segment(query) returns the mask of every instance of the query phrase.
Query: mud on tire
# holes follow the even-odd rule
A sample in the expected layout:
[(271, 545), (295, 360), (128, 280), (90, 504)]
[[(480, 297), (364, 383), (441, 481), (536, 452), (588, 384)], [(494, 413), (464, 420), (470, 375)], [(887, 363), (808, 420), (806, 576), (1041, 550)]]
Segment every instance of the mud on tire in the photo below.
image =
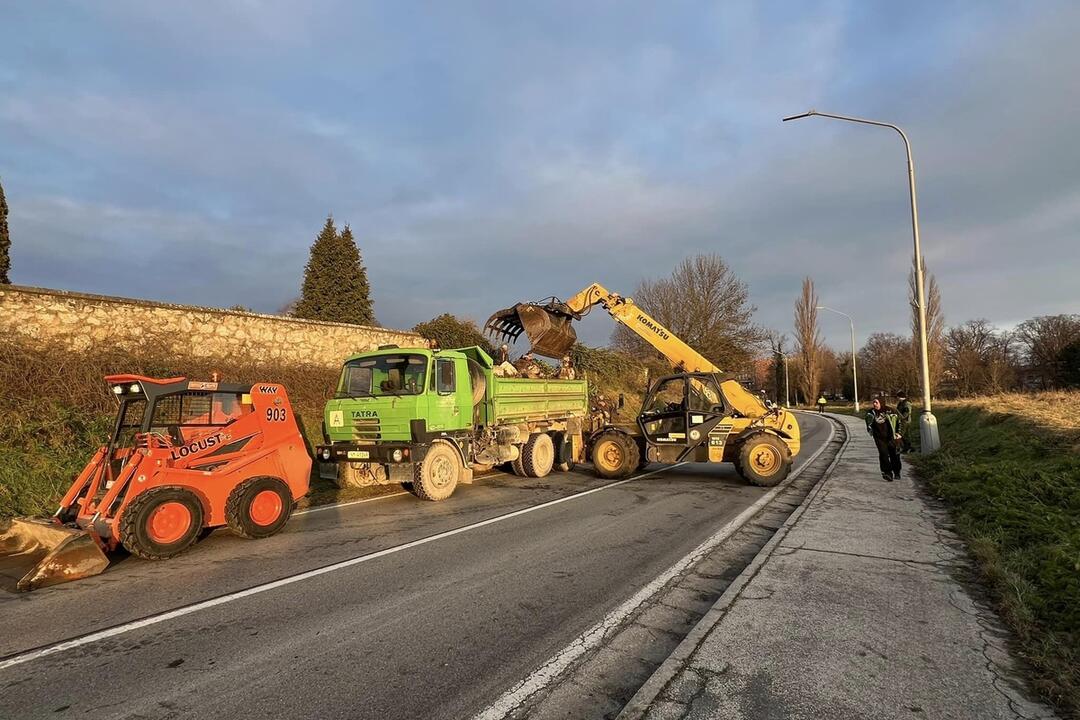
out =
[(233, 489), (227, 500), (225, 511), (227, 525), (238, 536), (254, 539), (268, 537), (278, 532), (287, 522), (292, 512), (294, 505), (289, 487), (283, 480), (268, 476), (259, 476), (248, 479)]
[(553, 466), (555, 458), (555, 449), (550, 435), (541, 432), (531, 435), (523, 447), (521, 457), (521, 466), (527, 476), (533, 478), (542, 478), (549, 474)]
[(737, 472), (752, 484), (763, 487), (773, 487), (783, 481), (789, 474), (792, 463), (791, 452), (781, 439), (770, 433), (758, 432), (745, 439), (740, 446), (735, 464)]
[(137, 496), (123, 512), (119, 526), (121, 544), (133, 555), (148, 560), (157, 560), (169, 558), (181, 553), (196, 541), (203, 528), (204, 511), (200, 500), (190, 491), (183, 488), (166, 486), (149, 489)]
[(418, 498), (434, 501), (441, 501), (451, 496), (460, 480), (462, 472), (461, 460), (456, 449), (446, 442), (435, 441), (422, 462), (414, 464), (413, 492)]
[(600, 477), (611, 479), (627, 478), (638, 466), (640, 459), (640, 453), (636, 441), (623, 433), (615, 431), (604, 431), (592, 444), (592, 459), (595, 470)]

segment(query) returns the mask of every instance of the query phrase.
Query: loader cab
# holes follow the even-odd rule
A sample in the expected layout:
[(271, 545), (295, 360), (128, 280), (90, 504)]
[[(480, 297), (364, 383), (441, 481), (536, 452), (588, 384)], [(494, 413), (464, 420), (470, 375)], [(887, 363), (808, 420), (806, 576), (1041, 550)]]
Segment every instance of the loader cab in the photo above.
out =
[(111, 376), (106, 379), (119, 403), (118, 416), (110, 444), (114, 457), (121, 459), (133, 449), (148, 443), (182, 445), (228, 424), (252, 411), (249, 386), (245, 385), (191, 381), (184, 378), (159, 380), (137, 376)]
[(685, 460), (708, 460), (708, 450), (698, 453), (694, 449), (711, 446), (718, 427), (729, 414), (719, 387), (719, 377), (708, 373), (682, 373), (658, 378), (646, 394), (637, 422), (642, 434), (654, 449), (650, 458), (665, 462), (673, 462)]

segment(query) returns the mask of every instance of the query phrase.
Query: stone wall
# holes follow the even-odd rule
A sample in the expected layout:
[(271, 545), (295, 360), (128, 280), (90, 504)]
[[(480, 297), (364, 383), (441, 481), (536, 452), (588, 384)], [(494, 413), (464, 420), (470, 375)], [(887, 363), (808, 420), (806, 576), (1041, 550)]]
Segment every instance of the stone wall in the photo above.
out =
[(0, 339), (22, 336), (61, 345), (75, 352), (98, 346), (134, 348), (147, 343), (154, 343), (170, 351), (189, 356), (222, 358), (240, 356), (300, 363), (338, 366), (346, 356), (388, 344), (425, 348), (428, 342), (415, 333), (374, 327), (315, 321), (212, 308), (195, 307), (11, 285), (0, 285)]

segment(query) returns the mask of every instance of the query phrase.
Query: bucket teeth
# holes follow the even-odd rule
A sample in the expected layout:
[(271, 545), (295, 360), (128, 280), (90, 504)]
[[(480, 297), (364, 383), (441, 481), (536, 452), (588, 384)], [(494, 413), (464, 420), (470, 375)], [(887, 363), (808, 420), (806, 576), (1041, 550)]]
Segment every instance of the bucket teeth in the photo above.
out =
[(498, 311), (491, 316), (485, 324), (485, 331), (495, 339), (509, 343), (513, 342), (524, 333), (529, 340), (532, 352), (541, 355), (554, 358), (560, 358), (568, 352), (576, 341), (576, 333), (571, 324), (573, 317), (563, 307), (554, 303), (543, 305), (532, 303), (519, 303), (510, 308)]

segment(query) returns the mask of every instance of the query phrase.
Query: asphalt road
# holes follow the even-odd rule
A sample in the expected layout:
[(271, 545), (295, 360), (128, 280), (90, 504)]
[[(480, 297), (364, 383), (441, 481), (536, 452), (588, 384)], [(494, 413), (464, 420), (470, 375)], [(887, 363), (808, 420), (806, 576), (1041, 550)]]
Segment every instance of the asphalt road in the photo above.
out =
[[(20, 595), (0, 593), (0, 718), (72, 717), (117, 718), (467, 718), (477, 713), (766, 492), (743, 483), (728, 466), (685, 465), (583, 495), (608, 484), (585, 470), (533, 480), (498, 475), (461, 488), (445, 503), (427, 503), (405, 494), (296, 516), (281, 535), (252, 542), (219, 531), (178, 559), (157, 563), (126, 559), (101, 576)], [(828, 439), (828, 421), (803, 415), (803, 461)], [(86, 641), (77, 638), (113, 627), (112, 636)], [(74, 639), (76, 646), (51, 652), (55, 644)], [(321, 573), (302, 573), (346, 562)], [(45, 647), (51, 654), (26, 656)], [(211, 601), (191, 612), (191, 604)], [(26, 660), (2, 667), (11, 658)]]

